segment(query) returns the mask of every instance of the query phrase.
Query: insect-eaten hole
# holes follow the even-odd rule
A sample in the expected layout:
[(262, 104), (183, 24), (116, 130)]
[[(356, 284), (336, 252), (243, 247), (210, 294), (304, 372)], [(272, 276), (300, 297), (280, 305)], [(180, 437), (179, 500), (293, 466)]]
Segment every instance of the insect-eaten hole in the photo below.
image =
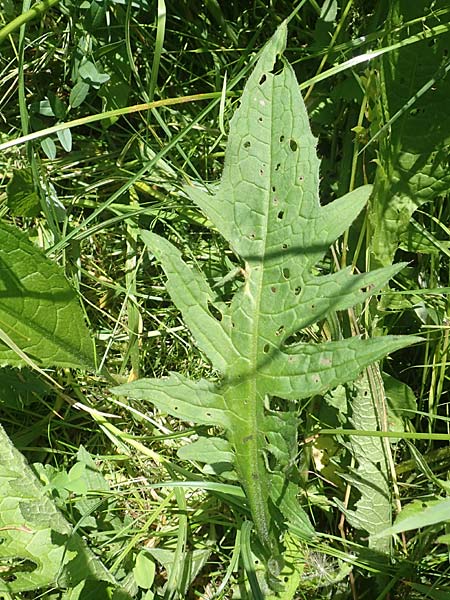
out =
[(260, 77), (259, 84), (259, 85), (263, 85), (267, 78), (266, 74), (265, 73)]
[(284, 64), (282, 60), (277, 56), (276, 60), (270, 72), (275, 75), (280, 74), (284, 67)]
[(261, 124), (263, 122), (263, 118), (261, 117), (259, 117), (258, 120)]
[[(298, 342), (298, 339), (294, 336), (290, 335), (284, 342), (284, 346), (286, 347), (294, 344)], [(288, 361), (291, 362), (293, 361)]]
[(271, 190), (272, 188), (272, 192), (276, 192), (276, 187), (274, 186), (272, 186)]
[(283, 334), (285, 329), (283, 325), (282, 325), (276, 330), (275, 335), (278, 336), (279, 336)]
[(272, 286), (270, 289), (272, 293), (276, 293), (277, 289), (275, 286)]
[(270, 345), (269, 344), (265, 344), (263, 348), (263, 352), (266, 354), (268, 353), (270, 349)]
[(222, 321), (222, 316), (223, 318), (222, 312), (210, 302), (207, 303), (209, 313), (218, 321)]
[(255, 233), (251, 232), (253, 233), (250, 233), (248, 237), (253, 240), (254, 240), (256, 236)]
[(294, 291), (294, 293), (297, 297), (299, 295), (301, 291), (301, 287), (299, 286), (297, 286)]
[(297, 151), (298, 147), (298, 146), (297, 142), (293, 139), (291, 138), (289, 142), (289, 146), (290, 148), (293, 152)]
[(251, 147), (251, 143), (250, 141), (246, 141), (245, 143), (244, 141), (243, 147), (247, 149)]
[(302, 175), (298, 177), (298, 181), (301, 182), (305, 181), (304, 180), (304, 175), (303, 177)]
[(285, 250), (288, 248), (288, 244), (284, 243), (282, 245), (282, 249)]
[(279, 171), (280, 167), (281, 167), (281, 163), (277, 163), (277, 165), (275, 167), (275, 171)]
[(283, 276), (285, 279), (289, 279), (290, 277), (290, 272), (289, 268), (283, 268), (282, 271)]
[(317, 374), (313, 374), (311, 378), (313, 382), (313, 383), (317, 384), (320, 383), (320, 376)]
[(33, 573), (37, 568), (37, 564), (29, 559), (22, 559), (18, 557), (13, 559), (13, 561), (9, 560), (7, 562), (1, 561), (0, 566), (2, 570), (2, 576), (1, 578), (2, 582), (12, 583), (18, 579), (17, 573)]
[(280, 221), (281, 220), (284, 218), (284, 211), (279, 211), (277, 215), (277, 217)]
[(265, 170), (261, 169), (259, 171), (260, 176), (264, 176), (264, 171)]
[(281, 135), (279, 139), (280, 143), (283, 143), (285, 139), (285, 136), (283, 135)]

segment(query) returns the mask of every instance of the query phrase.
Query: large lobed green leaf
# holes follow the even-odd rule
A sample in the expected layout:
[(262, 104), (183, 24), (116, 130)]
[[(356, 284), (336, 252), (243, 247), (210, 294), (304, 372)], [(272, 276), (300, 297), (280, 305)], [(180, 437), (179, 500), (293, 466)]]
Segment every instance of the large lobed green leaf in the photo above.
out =
[(0, 575), (0, 592), (15, 594), (22, 591), (38, 589), (53, 586), (81, 591), (91, 590), (95, 592), (92, 597), (102, 600), (110, 597), (114, 590), (118, 600), (129, 600), (130, 596), (120, 589), (114, 578), (101, 562), (89, 549), (81, 538), (59, 512), (41, 484), (20, 453), (12, 444), (2, 427), (0, 425), (0, 561), (3, 566)]
[[(365, 186), (324, 207), (320, 206), (318, 198), (319, 162), (305, 107), (293, 69), (283, 60), (284, 68), (275, 70), (276, 56), (282, 56), (286, 41), (286, 27), (283, 23), (265, 48), (245, 88), (239, 108), (232, 118), (222, 180), (209, 194), (192, 187), (186, 190), (241, 259), (243, 281), (229, 305), (209, 285), (202, 273), (184, 262), (179, 251), (168, 241), (150, 232), (142, 232), (143, 240), (161, 263), (167, 277), (167, 288), (200, 347), (220, 375), (217, 381), (192, 381), (176, 373), (165, 379), (145, 379), (115, 388), (114, 392), (150, 401), (160, 409), (185, 420), (224, 428), (229, 445), (220, 447), (224, 457), (234, 456), (234, 468), (245, 491), (257, 534), (268, 555), (276, 559), (279, 553), (279, 534), (284, 520), (300, 535), (311, 536), (314, 532), (296, 498), (298, 490), (294, 459), (297, 449), (296, 433), (298, 424), (295, 411), (273, 409), (272, 396), (292, 401), (319, 393), (358, 376), (365, 366), (392, 351), (411, 343), (413, 338), (389, 337), (370, 339), (353, 338), (323, 344), (289, 343), (294, 334), (337, 310), (343, 310), (367, 298), (373, 290), (382, 287), (402, 266), (391, 267), (355, 277), (348, 269), (325, 277), (314, 274), (313, 269), (332, 243), (351, 223), (365, 204), (371, 191), (370, 186)], [(204, 459), (203, 443), (198, 449)], [(213, 452), (212, 461), (217, 460), (217, 452)]]
[[(17, 228), (0, 223), (0, 330), (24, 353), (37, 365), (47, 367), (55, 366), (81, 368), (95, 368), (93, 343), (86, 325), (84, 316), (75, 293), (68, 282), (59, 266), (47, 259)], [(26, 364), (26, 360), (12, 348), (0, 341), (0, 366), (22, 366)]]

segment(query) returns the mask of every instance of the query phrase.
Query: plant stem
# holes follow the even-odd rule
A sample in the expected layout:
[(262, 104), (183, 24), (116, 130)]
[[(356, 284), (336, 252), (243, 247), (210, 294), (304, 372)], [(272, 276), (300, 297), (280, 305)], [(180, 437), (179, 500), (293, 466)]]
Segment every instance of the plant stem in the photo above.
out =
[(32, 6), (31, 8), (14, 19), (0, 30), (0, 44), (11, 34), (23, 25), (36, 18), (42, 15), (53, 6), (57, 4), (60, 0), (42, 0), (42, 1)]

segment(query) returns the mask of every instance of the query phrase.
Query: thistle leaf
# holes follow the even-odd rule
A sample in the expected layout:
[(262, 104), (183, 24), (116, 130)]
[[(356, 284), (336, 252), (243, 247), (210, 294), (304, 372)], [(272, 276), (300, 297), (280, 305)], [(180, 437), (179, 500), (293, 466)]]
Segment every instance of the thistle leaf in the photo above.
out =
[(43, 486), (26, 462), (24, 457), (14, 446), (0, 425), (0, 528), (2, 540), (0, 547), (0, 557), (3, 567), (0, 576), (0, 597), (15, 596), (24, 591), (31, 591), (52, 586), (60, 588), (76, 588), (85, 591), (84, 598), (88, 597), (87, 590), (91, 589), (92, 597), (105, 598), (106, 588), (111, 593), (115, 592), (124, 600), (131, 600), (131, 596), (119, 587), (114, 577), (88, 547), (82, 539), (58, 510)]
[(268, 562), (276, 575), (280, 535), (286, 522), (293, 524), (291, 530), (312, 537), (314, 531), (296, 498), (298, 488), (295, 467), (297, 416), (287, 401), (284, 410), (275, 410), (271, 403), (272, 396), (291, 401), (318, 393), (357, 377), (367, 365), (388, 353), (414, 342), (416, 338), (388, 337), (367, 340), (355, 338), (320, 344), (304, 343), (289, 345), (289, 337), (332, 312), (353, 306), (384, 285), (402, 266), (396, 266), (357, 276), (346, 270), (330, 275), (318, 276), (313, 270), (331, 244), (349, 226), (368, 200), (372, 188), (365, 186), (322, 208), (318, 198), (319, 162), (316, 153), (316, 141), (311, 132), (305, 107), (293, 69), (283, 58), (283, 69), (275, 68), (277, 56), (281, 56), (286, 44), (286, 27), (283, 23), (266, 46), (244, 90), (240, 107), (232, 118), (222, 180), (207, 193), (190, 186), (186, 191), (242, 260), (244, 280), (228, 305), (211, 289), (201, 271), (186, 264), (171, 242), (144, 231), (142, 237), (151, 252), (161, 263), (167, 278), (168, 290), (200, 347), (220, 374), (216, 382), (191, 382), (175, 373), (165, 380), (146, 379), (115, 388), (113, 392), (147, 400), (172, 415), (196, 423), (222, 427), (228, 440), (236, 472), (246, 495), (257, 535), (268, 556), (276, 559)]

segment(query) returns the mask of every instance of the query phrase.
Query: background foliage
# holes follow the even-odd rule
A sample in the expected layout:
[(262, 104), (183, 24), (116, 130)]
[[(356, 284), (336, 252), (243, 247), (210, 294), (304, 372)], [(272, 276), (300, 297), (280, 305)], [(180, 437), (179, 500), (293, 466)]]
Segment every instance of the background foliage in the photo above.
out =
[[(229, 249), (182, 189), (186, 183), (201, 187), (220, 178), (230, 121), (258, 51), (295, 7), (288, 1), (243, 3), (98, 0), (43, 2), (31, 16), (29, 2), (1, 1), (0, 26), (21, 25), (0, 30), (0, 69), (1, 351), (0, 405), (4, 454), (1, 458), (2, 496), (2, 528), (23, 517), (30, 531), (55, 517), (26, 512), (24, 486), (29, 490), (28, 504), (58, 506), (61, 536), (75, 529), (76, 555), (93, 560), (93, 578), (68, 580), (50, 569), (35, 581), (33, 554), (0, 552), (3, 598), (154, 598), (251, 598), (252, 573), (257, 574), (243, 500), (184, 447), (199, 431), (142, 402), (113, 397), (110, 386), (174, 371), (199, 379), (211, 371), (169, 298), (161, 271), (145, 250), (137, 230), (150, 229), (175, 243), (187, 261), (199, 266), (213, 286), (234, 266)], [(374, 183), (375, 191), (366, 209), (317, 267), (322, 275), (350, 265), (358, 271), (408, 262), (389, 287), (355, 312), (342, 311), (303, 331), (301, 340), (325, 341), (353, 335), (420, 334), (424, 343), (399, 351), (352, 386), (303, 400), (296, 410), (299, 443), (294, 460), (302, 476), (301, 501), (320, 537), (308, 545), (293, 536), (285, 542), (297, 569), (285, 579), (284, 598), (362, 598), (415, 597), (444, 598), (450, 595), (448, 577), (448, 402), (449, 245), (448, 182), (450, 124), (446, 103), (450, 93), (448, 1), (410, 1), (308, 0), (290, 20), (287, 54), (301, 85), (321, 161), (320, 195), (323, 206), (364, 183)], [(358, 504), (367, 492), (359, 483), (364, 459), (375, 445), (384, 455), (395, 520), (390, 560), (378, 552), (360, 526)], [(330, 435), (336, 429), (374, 430), (375, 425), (403, 433), (386, 444), (373, 437)], [(138, 104), (200, 94), (212, 97), (134, 112), (126, 108)], [(364, 393), (384, 388), (378, 408), (364, 418)], [(52, 134), (5, 147), (16, 138), (56, 125)], [(52, 306), (66, 312), (61, 333), (51, 323)], [(72, 551), (65, 540), (47, 539), (49, 551), (59, 547), (65, 557)], [(76, 125), (75, 120), (122, 108), (123, 112)], [(2, 548), (32, 533), (2, 534)], [(39, 295), (41, 315), (34, 314), (28, 288)], [(225, 282), (231, 298), (234, 282)]]

